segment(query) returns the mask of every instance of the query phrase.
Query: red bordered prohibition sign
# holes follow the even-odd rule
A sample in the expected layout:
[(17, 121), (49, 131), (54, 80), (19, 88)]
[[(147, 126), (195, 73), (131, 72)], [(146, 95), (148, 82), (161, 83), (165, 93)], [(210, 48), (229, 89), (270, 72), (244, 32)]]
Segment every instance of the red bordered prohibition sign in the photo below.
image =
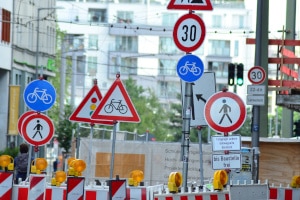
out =
[(215, 131), (221, 133), (226, 133), (233, 132), (237, 130), (242, 126), (246, 119), (246, 113), (247, 115), (246, 107), (242, 99), (237, 95), (233, 93), (229, 92), (218, 92), (210, 97), (207, 101), (204, 108), (205, 119), (208, 125)]
[(203, 21), (198, 15), (192, 14), (186, 14), (179, 18), (177, 22), (175, 24), (173, 32), (173, 38), (176, 45), (179, 49), (185, 52), (190, 52), (194, 51), (200, 47), (204, 40), (206, 32), (205, 25)]

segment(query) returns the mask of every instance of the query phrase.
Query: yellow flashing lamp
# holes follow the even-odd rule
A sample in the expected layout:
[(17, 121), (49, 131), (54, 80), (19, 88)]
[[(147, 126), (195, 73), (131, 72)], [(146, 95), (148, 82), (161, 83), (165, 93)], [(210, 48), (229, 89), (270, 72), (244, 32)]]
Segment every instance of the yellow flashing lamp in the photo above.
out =
[(3, 169), (4, 171), (6, 166), (8, 171), (13, 171), (14, 169), (14, 160), (11, 156), (7, 155), (1, 155), (0, 158), (0, 165)]
[(143, 181), (144, 177), (143, 171), (139, 170), (134, 170), (130, 172), (129, 185), (132, 186), (138, 186), (141, 181)]
[(31, 173), (42, 174), (40, 173), (46, 169), (48, 164), (46, 159), (44, 158), (36, 158), (36, 159), (32, 161), (31, 168)]
[(171, 172), (169, 176), (168, 183), (168, 188), (170, 193), (178, 193), (178, 188), (181, 186), (182, 182), (182, 174), (179, 172)]
[(300, 176), (296, 175), (295, 176), (294, 175), (290, 184), (292, 188), (300, 188)]
[(83, 171), (86, 169), (86, 164), (84, 160), (80, 159), (74, 159), (74, 160), (70, 162), (69, 167), (68, 175), (69, 174), (71, 176), (81, 176)]
[(65, 172), (63, 171), (57, 171), (55, 172), (55, 176), (54, 181), (55, 179), (55, 184), (53, 184), (54, 182), (51, 184), (58, 186), (62, 185), (60, 184), (62, 183), (66, 180), (67, 176)]
[(223, 190), (224, 186), (227, 184), (228, 180), (228, 176), (226, 171), (224, 170), (218, 170), (214, 172), (213, 186), (214, 190)]

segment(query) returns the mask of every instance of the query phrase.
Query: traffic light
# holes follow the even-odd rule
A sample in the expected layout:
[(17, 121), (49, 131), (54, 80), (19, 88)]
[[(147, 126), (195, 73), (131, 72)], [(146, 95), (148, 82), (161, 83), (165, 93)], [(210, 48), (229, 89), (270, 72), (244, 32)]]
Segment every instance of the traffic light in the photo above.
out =
[(244, 65), (241, 63), (237, 65), (237, 85), (242, 86), (244, 82), (243, 77), (244, 69)]
[(235, 65), (233, 63), (229, 63), (228, 66), (228, 85), (232, 86), (233, 84), (234, 86), (235, 71)]
[(295, 128), (293, 131), (294, 131), (295, 136), (300, 136), (300, 120), (296, 121), (298, 122), (294, 122)]

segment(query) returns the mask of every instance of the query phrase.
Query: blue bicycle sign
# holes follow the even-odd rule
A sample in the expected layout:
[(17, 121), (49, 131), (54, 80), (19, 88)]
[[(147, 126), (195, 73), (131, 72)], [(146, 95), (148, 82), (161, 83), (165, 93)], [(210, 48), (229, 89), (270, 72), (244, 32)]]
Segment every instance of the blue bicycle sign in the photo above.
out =
[(27, 101), (30, 103), (35, 103), (38, 99), (42, 101), (45, 104), (50, 104), (52, 101), (52, 96), (48, 94), (47, 95), (47, 91), (48, 90), (44, 89), (35, 88), (33, 92), (28, 94), (27, 97)]
[(25, 88), (23, 96), (25, 102), (28, 107), (35, 111), (39, 112), (43, 112), (51, 108), (55, 102), (56, 97), (56, 93), (55, 89), (48, 81), (44, 80), (36, 80), (31, 82), (30, 82), (26, 88)]
[(193, 82), (199, 79), (202, 75), (204, 70), (204, 66), (203, 63), (200, 58), (196, 56), (191, 54), (187, 54), (180, 59), (177, 65), (177, 73), (180, 78), (184, 81), (189, 82)]

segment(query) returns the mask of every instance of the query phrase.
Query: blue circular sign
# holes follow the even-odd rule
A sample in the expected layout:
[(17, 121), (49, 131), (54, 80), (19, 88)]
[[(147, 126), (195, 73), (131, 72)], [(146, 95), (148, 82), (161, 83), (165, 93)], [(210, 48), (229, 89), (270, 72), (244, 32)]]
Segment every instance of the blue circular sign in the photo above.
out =
[(23, 97), (25, 102), (28, 107), (35, 111), (39, 112), (43, 112), (51, 108), (55, 102), (56, 98), (56, 92), (54, 87), (48, 81), (44, 80), (36, 80), (31, 82), (27, 85), (27, 86), (24, 91)]
[(191, 54), (188, 54), (184, 56), (178, 61), (177, 68), (177, 73), (180, 78), (184, 81), (189, 82), (194, 82), (199, 79), (202, 75), (204, 71), (204, 67), (203, 63), (200, 58), (196, 56)]

